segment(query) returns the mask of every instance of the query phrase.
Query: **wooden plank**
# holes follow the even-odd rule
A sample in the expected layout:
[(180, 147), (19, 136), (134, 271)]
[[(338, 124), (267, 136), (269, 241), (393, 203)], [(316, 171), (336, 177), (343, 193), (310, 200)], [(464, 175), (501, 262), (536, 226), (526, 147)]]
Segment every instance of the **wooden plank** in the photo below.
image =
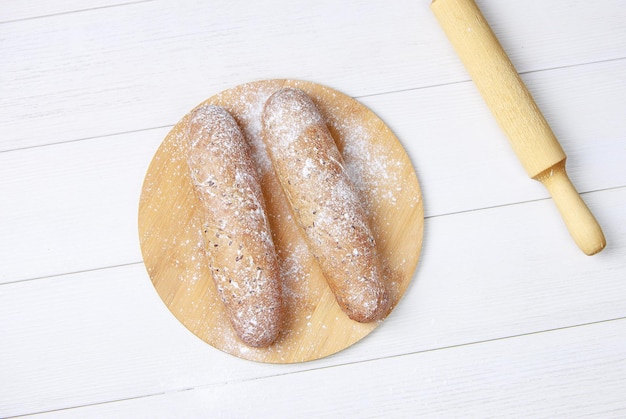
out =
[(137, 229), (138, 202), (144, 175), (154, 152), (167, 133), (167, 129), (158, 129), (107, 138), (56, 145), (0, 154), (0, 172), (2, 177), (0, 206), (2, 215), (0, 219), (0, 252), (3, 256), (3, 267), (0, 271), (0, 283), (136, 262), (141, 260)]
[[(593, 258), (583, 256), (568, 239), (559, 235), (558, 214), (553, 210), (554, 223), (535, 221), (552, 207), (547, 200), (427, 219), (422, 257), (415, 278), (401, 302), (388, 319), (365, 339), (335, 356), (304, 364), (276, 365), (254, 363), (224, 354), (200, 341), (177, 322), (158, 297), (141, 264), (0, 286), (0, 335), (4, 336), (0, 350), (0, 395), (0, 416), (9, 416), (177, 391), (209, 385), (228, 386), (233, 382), (394, 356), (625, 317), (626, 308), (626, 223), (622, 222), (626, 188), (589, 193), (587, 199), (607, 232), (608, 249)], [(617, 352), (609, 346), (605, 356), (614, 356)]]
[[(100, 9), (95, 14), (72, 13), (41, 20), (28, 20), (0, 25), (4, 40), (0, 46), (0, 56), (6, 57), (3, 63), (3, 93), (0, 105), (0, 151), (130, 131), (173, 124), (194, 105), (223, 89), (252, 80), (286, 77), (304, 79), (327, 85), (352, 96), (370, 95), (461, 81), (468, 78), (428, 8), (428, 3), (400, 0), (390, 3), (371, 2), (366, 6), (355, 0), (338, 3), (330, 0), (286, 6), (278, 1), (251, 4), (240, 2), (197, 2), (188, 4), (152, 2)], [(547, 2), (535, 1), (502, 5), (497, 2), (481, 2), (485, 13), (520, 71), (525, 72), (623, 58), (626, 47), (626, 4), (620, 0), (604, 0), (601, 4), (563, 0)]]
[[(0, 201), (0, 237), (0, 254), (7, 255), (0, 273), (0, 283), (140, 261), (136, 222), (136, 217), (141, 184), (150, 160), (169, 129), (164, 128), (51, 146), (0, 153), (0, 196), (9, 197)], [(415, 167), (422, 190), (427, 217), (544, 198), (548, 195), (539, 183), (528, 179), (493, 119), (470, 82), (363, 98), (362, 102), (376, 112), (400, 139)], [(626, 185), (626, 167), (623, 163), (626, 122), (621, 104), (626, 93), (626, 60), (531, 74), (525, 77), (531, 89), (542, 93), (538, 99), (569, 157), (568, 169), (573, 182), (581, 192), (617, 187)], [(38, 263), (32, 263), (32, 254), (37, 254)]]
[(261, 379), (219, 385), (56, 412), (34, 416), (39, 418), (126, 417), (245, 417), (300, 418), (339, 417), (563, 417), (595, 416), (606, 418), (620, 418), (626, 414), (626, 400), (623, 396), (626, 377), (626, 360), (623, 349), (626, 345), (626, 320), (621, 320), (440, 350)]

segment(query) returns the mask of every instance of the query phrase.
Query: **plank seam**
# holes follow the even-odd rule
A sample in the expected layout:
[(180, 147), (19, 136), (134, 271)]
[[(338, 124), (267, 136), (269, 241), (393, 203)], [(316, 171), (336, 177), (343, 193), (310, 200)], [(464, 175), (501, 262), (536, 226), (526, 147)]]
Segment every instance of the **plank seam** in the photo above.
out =
[[(550, 201), (552, 198), (549, 196), (546, 197), (528, 200), (514, 202), (502, 204), (483, 207), (465, 210), (433, 215), (425, 216), (425, 220), (428, 219), (432, 219), (446, 216), (455, 215), (474, 212), (500, 208), (513, 206), (522, 204), (545, 201)], [(626, 188), (626, 185), (620, 185), (616, 186), (591, 190), (585, 191), (578, 191), (581, 196), (583, 195), (592, 194), (598, 192), (603, 192), (617, 190), (621, 189)]]
[[(71, 275), (92, 272), (109, 269), (112, 269), (143, 264), (143, 260), (131, 262), (106, 266), (101, 266), (93, 268), (54, 274), (35, 277), (27, 278), (0, 283), (0, 287), (6, 285), (21, 283), (31, 281), (42, 280)], [(536, 202), (547, 201), (552, 199), (549, 197), (503, 204), (479, 208), (475, 208), (466, 210), (441, 214), (426, 216), (423, 218), (426, 220), (447, 216), (451, 216), (474, 212), (495, 209)], [(621, 186), (617, 186), (588, 191), (579, 192), (581, 196), (589, 194), (618, 190), (626, 188), (626, 184)]]
[[(164, 128), (173, 127), (175, 124), (167, 124), (157, 126), (104, 134), (93, 136), (77, 138), (49, 143), (43, 144), (38, 144), (30, 146), (4, 149), (0, 150), (0, 154), (5, 153), (30, 149), (57, 145), (109, 137), (113, 136), (129, 134)], [(450, 82), (431, 85), (421, 86), (363, 95), (350, 96), (357, 100), (367, 98), (409, 92), (455, 85), (467, 83), (471, 83), (471, 79), (466, 79)], [(571, 68), (582, 67), (626, 60), (626, 57), (620, 57), (601, 60), (574, 64), (527, 71), (518, 73), (522, 75)], [(126, 3), (130, 5), (135, 3)], [(111, 8), (116, 6), (107, 6)], [(152, 0), (143, 0), (146, 1), (154, 1)]]
[(116, 4), (93, 7), (93, 8), (72, 10), (35, 16), (0, 21), (0, 25), (5, 24), (27, 21), (38, 19), (54, 17), (72, 14), (76, 13), (80, 13), (104, 9), (127, 6), (132, 5), (150, 2), (152, 2), (155, 0), (137, 0), (139, 1), (134, 1)]
[[(612, 62), (616, 62), (626, 60), (626, 56), (622, 57), (617, 57), (580, 63), (557, 66), (539, 69), (533, 69), (521, 72), (519, 72), (520, 75), (524, 75), (544, 72), (549, 71), (556, 71), (562, 69), (566, 69), (578, 67), (582, 67), (590, 65), (594, 65)], [(401, 89), (384, 92), (355, 96), (354, 99), (366, 98), (380, 96), (388, 94), (402, 93), (407, 92), (454, 85), (468, 83), (473, 81), (469, 78), (450, 82), (424, 86), (420, 86), (411, 88)]]
[(10, 417), (6, 419), (25, 417), (30, 415), (60, 412), (68, 410), (77, 409), (88, 407), (155, 397), (189, 391), (206, 389), (231, 384), (238, 384), (284, 376), (304, 373), (351, 365), (361, 364), (427, 353), (443, 350), (453, 349), (468, 346), (487, 344), (493, 342), (549, 333), (572, 329), (582, 327), (588, 327), (613, 322), (626, 321), (626, 316), (566, 326), (500, 337), (429, 349), (372, 359), (363, 360), (296, 371), (247, 379), (228, 381), (193, 387), (188, 387), (150, 394), (93, 403), (42, 411), (26, 413)]
[(0, 286), (15, 284), (33, 281), (51, 279), (66, 276), (79, 274), (99, 271), (103, 270), (120, 268), (125, 267), (133, 266), (143, 264), (143, 261), (137, 261), (135, 262), (131, 262), (113, 265), (107, 266), (102, 266), (93, 268), (54, 274), (16, 280), (13, 281), (3, 282)]
[(27, 150), (34, 149), (51, 146), (56, 146), (85, 141), (88, 141), (102, 139), (123, 135), (145, 132), (153, 130), (157, 130), (167, 128), (172, 128), (175, 124), (166, 124), (166, 125), (144, 128), (113, 133), (104, 134), (96, 136), (85, 137), (49, 143), (29, 146), (11, 149), (0, 150), (0, 154), (13, 152), (17, 152)]

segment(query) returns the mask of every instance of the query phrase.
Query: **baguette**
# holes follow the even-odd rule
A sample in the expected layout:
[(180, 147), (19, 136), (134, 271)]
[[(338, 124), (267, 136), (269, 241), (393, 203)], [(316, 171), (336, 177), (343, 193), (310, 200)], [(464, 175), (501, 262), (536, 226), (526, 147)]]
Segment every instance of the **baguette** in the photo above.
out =
[(236, 335), (249, 346), (262, 347), (270, 345), (279, 335), (281, 324), (281, 288), (279, 268), (256, 169), (249, 154), (248, 145), (236, 122), (225, 109), (207, 104), (192, 112), (188, 125), (188, 164), (192, 183), (204, 216), (204, 240), (207, 252), (209, 267), (219, 295)]
[(303, 232), (310, 251), (315, 257), (340, 307), (350, 318), (359, 322), (372, 322), (386, 316), (389, 300), (374, 239), (368, 224), (366, 213), (356, 191), (345, 170), (342, 157), (318, 109), (311, 99), (301, 89), (285, 88), (274, 93), (266, 103), (262, 115), (263, 137), (270, 159), (291, 207), (296, 222)]

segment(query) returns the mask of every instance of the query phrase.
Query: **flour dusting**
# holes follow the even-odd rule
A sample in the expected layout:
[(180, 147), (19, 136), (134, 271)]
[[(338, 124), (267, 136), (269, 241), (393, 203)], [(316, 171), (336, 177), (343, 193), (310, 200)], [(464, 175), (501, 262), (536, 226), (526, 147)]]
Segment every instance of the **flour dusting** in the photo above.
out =
[(340, 306), (349, 317), (360, 322), (369, 322), (381, 318), (385, 313), (388, 301), (375, 240), (368, 225), (366, 211), (357, 191), (344, 167), (343, 159), (328, 129), (321, 112), (309, 96), (300, 89), (284, 88), (273, 94), (267, 102), (262, 116), (264, 139), (276, 173), (294, 213), (294, 217), (306, 239), (311, 253), (315, 256), (324, 275)]
[[(319, 272), (309, 246), (301, 236), (290, 236), (289, 242), (276, 242), (277, 260), (282, 286), (282, 300), (287, 319), (276, 343), (266, 348), (256, 348), (245, 345), (237, 336), (221, 311), (220, 301), (214, 298), (214, 285), (205, 283), (211, 275), (205, 252), (205, 227), (198, 217), (181, 222), (182, 238), (162, 238), (162, 247), (167, 248), (174, 246), (180, 249), (171, 263), (179, 272), (180, 289), (187, 299), (186, 306), (175, 311), (181, 320), (185, 318), (185, 325), (208, 342), (228, 353), (254, 360), (293, 360), (295, 348), (302, 353), (316, 353), (315, 347), (299, 347), (302, 337), (312, 344), (311, 336), (328, 333), (331, 340), (340, 318), (325, 319), (321, 323), (319, 316), (313, 316), (318, 301), (327, 290), (321, 286)], [(347, 109), (352, 105), (341, 101), (335, 102), (336, 93), (329, 91), (314, 99), (324, 105), (319, 117), (329, 128), (339, 147), (340, 154), (329, 159), (327, 163), (341, 166), (353, 186), (337, 185), (329, 200), (348, 202), (350, 206), (363, 208), (373, 227), (372, 240), (385, 236), (385, 229), (393, 215), (393, 207), (406, 206), (408, 189), (402, 175), (407, 162), (376, 137), (378, 131), (372, 128), (380, 120), (363, 118), (363, 114)], [(210, 101), (226, 108), (235, 119), (246, 141), (258, 179), (275, 179), (274, 167), (262, 135), (262, 113), (268, 98), (283, 85), (279, 83), (250, 83), (218, 94)], [(178, 130), (166, 145), (170, 150), (171, 161), (167, 166), (173, 176), (164, 176), (167, 183), (172, 178), (188, 178), (193, 183), (207, 188), (219, 180), (219, 176), (199, 178), (198, 173), (190, 174), (185, 159), (188, 152), (187, 133)], [(335, 211), (319, 208), (320, 221), (329, 231), (342, 224), (357, 222), (346, 210), (338, 217)], [(315, 178), (319, 161), (306, 156), (297, 168), (301, 177), (319, 182), (324, 179)], [(315, 118), (305, 123), (283, 126), (284, 147), (288, 147), (300, 135), (306, 124), (320, 121)], [(342, 258), (348, 260), (361, 258), (367, 254), (366, 250), (345, 244), (341, 238), (334, 245), (342, 248)], [(280, 214), (268, 214), (280, 226), (295, 223), (299, 219), (280, 205)], [(394, 290), (401, 278), (390, 276), (385, 255), (383, 271)], [(411, 206), (419, 201), (419, 194), (408, 198)], [(369, 304), (355, 296), (350, 304)], [(244, 283), (237, 279), (231, 287), (241, 289)], [(235, 180), (241, 185), (247, 182), (245, 176), (240, 176)], [(208, 289), (204, 298), (199, 298), (198, 289)], [(156, 185), (152, 191), (156, 196), (162, 193)], [(223, 229), (227, 226), (222, 220), (217, 226)], [(262, 241), (271, 240), (271, 234), (266, 234)], [(170, 300), (178, 296), (163, 297)], [(275, 194), (276, 190), (271, 188), (270, 193)], [(391, 299), (395, 300), (393, 289)]]

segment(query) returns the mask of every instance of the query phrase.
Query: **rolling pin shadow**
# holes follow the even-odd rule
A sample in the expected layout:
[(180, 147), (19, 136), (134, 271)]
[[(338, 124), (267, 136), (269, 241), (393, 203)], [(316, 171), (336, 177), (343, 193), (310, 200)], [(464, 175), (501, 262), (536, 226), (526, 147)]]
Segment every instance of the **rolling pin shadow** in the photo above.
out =
[(430, 7), (458, 55), (498, 123), (509, 139), (516, 154), (530, 177), (541, 182), (547, 189), (552, 197), (574, 241), (585, 254), (592, 255), (601, 251), (607, 245), (600, 226), (568, 178), (565, 167), (566, 155), (528, 90), (479, 9), (474, 0), (433, 0)]

